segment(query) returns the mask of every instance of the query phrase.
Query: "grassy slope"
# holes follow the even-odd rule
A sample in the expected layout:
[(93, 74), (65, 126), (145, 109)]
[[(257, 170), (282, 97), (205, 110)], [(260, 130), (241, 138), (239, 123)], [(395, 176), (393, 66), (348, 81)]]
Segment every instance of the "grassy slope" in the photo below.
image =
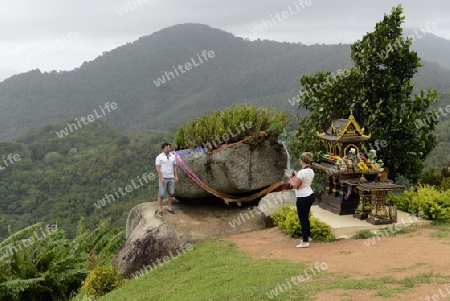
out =
[[(445, 276), (420, 273), (399, 279), (388, 276), (359, 279), (352, 278), (350, 274), (337, 274), (329, 272), (325, 269), (304, 282), (288, 285), (289, 279), (294, 276), (303, 275), (306, 271), (311, 275), (311, 267), (303, 264), (276, 259), (254, 259), (245, 253), (238, 250), (233, 243), (215, 240), (211, 240), (194, 245), (193, 249), (155, 269), (135, 280), (127, 280), (116, 290), (98, 299), (100, 301), (181, 300), (274, 300), (314, 300), (315, 294), (319, 292), (339, 289), (348, 290), (367, 290), (376, 291), (375, 295), (391, 298), (403, 294), (410, 294), (413, 286), (423, 283), (438, 283), (444, 280)], [(278, 296), (274, 296), (273, 292), (279, 285), (284, 287), (283, 292), (278, 291)], [(443, 229), (443, 234), (447, 237), (450, 229), (446, 226), (437, 229)], [(82, 301), (84, 296), (80, 295), (72, 301)], [(272, 298), (268, 297), (272, 290)]]
[[(265, 293), (276, 287), (280, 283), (286, 283), (286, 279), (294, 275), (300, 274), (306, 267), (305, 265), (291, 263), (286, 260), (252, 260), (249, 255), (237, 250), (233, 244), (225, 242), (207, 241), (194, 246), (194, 249), (150, 272), (136, 280), (128, 281), (118, 289), (98, 300), (118, 301), (157, 300), (263, 300), (268, 299)], [(291, 293), (298, 300), (305, 300), (305, 289), (299, 286), (293, 289)]]

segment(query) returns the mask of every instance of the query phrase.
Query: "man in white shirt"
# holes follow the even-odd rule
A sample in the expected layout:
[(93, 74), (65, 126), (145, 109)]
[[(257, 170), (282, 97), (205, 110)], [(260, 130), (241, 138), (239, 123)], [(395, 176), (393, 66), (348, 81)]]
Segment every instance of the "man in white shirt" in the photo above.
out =
[(163, 215), (162, 209), (163, 201), (163, 197), (166, 191), (168, 196), (168, 212), (172, 214), (176, 214), (172, 207), (173, 199), (175, 188), (175, 183), (178, 182), (178, 176), (175, 155), (174, 153), (171, 153), (171, 145), (166, 142), (162, 144), (162, 148), (163, 152), (157, 156), (155, 163), (157, 172), (159, 177), (158, 206), (159, 206), (158, 217), (162, 217)]

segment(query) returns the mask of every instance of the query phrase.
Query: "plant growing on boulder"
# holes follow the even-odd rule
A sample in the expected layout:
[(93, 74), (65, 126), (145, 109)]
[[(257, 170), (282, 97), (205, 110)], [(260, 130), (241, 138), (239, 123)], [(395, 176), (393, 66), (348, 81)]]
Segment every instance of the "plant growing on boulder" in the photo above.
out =
[(219, 148), (221, 144), (230, 144), (241, 140), (246, 137), (259, 135), (261, 131), (265, 131), (265, 135), (271, 139), (276, 140), (288, 122), (288, 116), (286, 112), (273, 109), (263, 108), (258, 108), (253, 105), (235, 105), (220, 111), (214, 111), (210, 114), (206, 113), (203, 115), (192, 120), (188, 120), (185, 126), (180, 126), (174, 138), (176, 149), (184, 149), (198, 147), (208, 148), (210, 150)]

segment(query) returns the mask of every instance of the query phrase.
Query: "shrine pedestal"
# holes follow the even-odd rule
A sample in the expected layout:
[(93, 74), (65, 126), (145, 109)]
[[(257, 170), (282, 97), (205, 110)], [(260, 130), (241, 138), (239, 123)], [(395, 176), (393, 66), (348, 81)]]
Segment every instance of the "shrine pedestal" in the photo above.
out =
[(360, 194), (365, 196), (368, 198), (364, 198), (364, 202), (370, 201), (371, 210), (367, 215), (367, 222), (376, 225), (389, 224), (393, 223), (393, 221), (386, 210), (385, 206), (386, 204), (387, 193), (390, 191), (400, 191), (405, 189), (405, 186), (382, 182), (381, 183), (373, 182), (371, 183), (358, 185), (358, 189)]
[(368, 215), (371, 211), (372, 210), (372, 206), (371, 193), (369, 192), (364, 191), (359, 193), (360, 198), (359, 201), (358, 205), (353, 214), (353, 218), (354, 217), (360, 220), (364, 220), (367, 219)]
[(346, 182), (350, 185), (354, 186), (354, 189), (358, 191), (359, 197), (359, 202), (352, 216), (358, 219), (363, 220), (367, 219), (369, 215), (372, 211), (372, 191), (358, 189), (361, 184), (366, 184), (370, 185), (377, 184), (391, 184), (394, 182), (391, 180), (387, 180), (372, 182), (362, 182), (360, 178), (356, 180), (349, 180)]

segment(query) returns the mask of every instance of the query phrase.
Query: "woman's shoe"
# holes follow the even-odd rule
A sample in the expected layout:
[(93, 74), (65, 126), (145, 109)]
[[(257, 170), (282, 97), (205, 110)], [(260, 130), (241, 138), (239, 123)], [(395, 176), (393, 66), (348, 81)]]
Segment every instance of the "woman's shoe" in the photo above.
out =
[(307, 248), (311, 245), (307, 242), (303, 242), (301, 243), (295, 247), (299, 248)]

